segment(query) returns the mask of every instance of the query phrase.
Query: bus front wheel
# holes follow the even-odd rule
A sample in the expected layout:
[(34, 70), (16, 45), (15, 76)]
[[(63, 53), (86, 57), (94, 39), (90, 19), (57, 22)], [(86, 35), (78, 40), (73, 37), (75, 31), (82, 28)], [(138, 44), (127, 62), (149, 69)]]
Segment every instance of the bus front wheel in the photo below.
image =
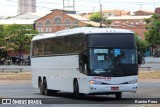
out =
[(115, 92), (116, 99), (121, 99), (122, 97), (122, 92), (117, 92), (116, 94)]
[(80, 97), (79, 88), (78, 81), (76, 81), (78, 80), (74, 81), (74, 94), (75, 98), (79, 98)]

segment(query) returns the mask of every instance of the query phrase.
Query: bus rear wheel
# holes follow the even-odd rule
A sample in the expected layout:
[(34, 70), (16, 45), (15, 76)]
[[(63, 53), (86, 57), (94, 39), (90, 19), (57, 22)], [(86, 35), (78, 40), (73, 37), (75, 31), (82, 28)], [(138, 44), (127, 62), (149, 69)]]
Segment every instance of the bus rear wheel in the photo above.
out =
[(40, 78), (39, 85), (40, 92), (43, 96), (44, 94), (44, 89), (42, 80)]
[(47, 80), (45, 78), (43, 81), (44, 93), (44, 95), (49, 96), (51, 92), (52, 91), (48, 90), (47, 85)]
[(122, 92), (119, 92), (115, 93), (116, 100), (117, 99), (121, 99), (122, 97)]

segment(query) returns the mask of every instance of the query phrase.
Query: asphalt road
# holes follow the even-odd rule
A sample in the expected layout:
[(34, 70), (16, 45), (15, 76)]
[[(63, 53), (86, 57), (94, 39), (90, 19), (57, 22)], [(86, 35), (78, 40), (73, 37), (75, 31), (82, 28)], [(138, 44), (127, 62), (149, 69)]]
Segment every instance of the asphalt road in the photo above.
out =
[[(42, 98), (48, 98), (52, 100), (52, 104), (46, 105), (39, 105), (38, 107), (80, 107), (107, 107), (105, 106), (114, 107), (140, 107), (135, 104), (127, 104), (128, 102), (133, 101), (140, 98), (160, 98), (160, 82), (147, 82), (149, 83), (143, 82), (145, 83), (139, 83), (138, 89), (137, 93), (123, 93), (123, 98), (120, 100), (115, 100), (115, 96), (114, 95), (104, 96), (105, 95), (97, 96), (86, 96), (81, 99), (74, 99), (73, 95), (71, 93), (67, 93), (63, 92), (59, 93), (55, 96), (48, 96), (40, 95), (39, 90), (32, 87), (31, 83), (20, 84), (12, 85), (0, 85), (0, 98)], [(160, 70), (160, 68), (159, 63), (148, 63), (141, 66), (147, 66), (152, 67), (151, 70)], [(19, 67), (24, 68), (24, 71), (31, 71), (31, 67), (29, 66), (9, 66), (12, 67)], [(13, 106), (7, 105), (0, 105), (0, 107), (21, 107), (21, 105), (11, 105)], [(22, 107), (31, 107), (34, 105), (26, 105)], [(7, 66), (0, 66), (0, 68), (5, 67), (9, 67)], [(139, 105), (141, 106), (141, 104), (138, 104)]]
[[(59, 95), (53, 96), (48, 96), (40, 95), (39, 90), (35, 88), (32, 87), (31, 83), (26, 83), (24, 84), (8, 85), (0, 85), (0, 97), (6, 98), (10, 97), (11, 98), (67, 98), (69, 101), (69, 99), (74, 100), (74, 98), (72, 94), (71, 93), (67, 93), (63, 92), (57, 94)], [(123, 97), (124, 99), (129, 98), (159, 98), (160, 96), (160, 94), (156, 94), (159, 93), (160, 93), (160, 83), (158, 82), (141, 82), (143, 83), (139, 83), (138, 88), (138, 89), (137, 93), (123, 93)], [(112, 99), (114, 99), (114, 96), (110, 96), (112, 95), (108, 96), (86, 96), (85, 98), (89, 99), (89, 100), (93, 98), (93, 99), (95, 98), (100, 99), (98, 98), (105, 100), (107, 100), (111, 98)], [(84, 102), (87, 100), (80, 99)]]
[(113, 95), (106, 95), (88, 96), (84, 96), (83, 98), (76, 100), (78, 99), (74, 99), (73, 94), (69, 93), (62, 92), (57, 94), (56, 96), (45, 96), (40, 94), (38, 89), (33, 88), (31, 85), (31, 83), (22, 84), (12, 85), (0, 85), (0, 97), (5, 98), (41, 98), (49, 98), (48, 101), (50, 100), (52, 101), (48, 103), (57, 104), (125, 104), (129, 103), (129, 102), (139, 98), (159, 98), (160, 94), (160, 83), (153, 82), (151, 83), (139, 83), (139, 85), (137, 93), (123, 93), (123, 98), (120, 100), (115, 100), (115, 96)]

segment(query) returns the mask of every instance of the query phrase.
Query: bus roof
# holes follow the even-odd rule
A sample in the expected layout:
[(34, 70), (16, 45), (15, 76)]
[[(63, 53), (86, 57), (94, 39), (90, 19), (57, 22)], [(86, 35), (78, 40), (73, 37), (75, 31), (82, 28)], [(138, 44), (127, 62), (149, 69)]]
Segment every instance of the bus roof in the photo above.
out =
[(124, 29), (109, 28), (101, 28), (87, 27), (81, 27), (77, 28), (71, 29), (59, 31), (54, 33), (42, 33), (34, 37), (33, 37), (32, 41), (41, 39), (45, 39), (59, 36), (63, 36), (73, 34), (83, 33), (86, 34), (101, 33), (134, 33), (133, 31)]

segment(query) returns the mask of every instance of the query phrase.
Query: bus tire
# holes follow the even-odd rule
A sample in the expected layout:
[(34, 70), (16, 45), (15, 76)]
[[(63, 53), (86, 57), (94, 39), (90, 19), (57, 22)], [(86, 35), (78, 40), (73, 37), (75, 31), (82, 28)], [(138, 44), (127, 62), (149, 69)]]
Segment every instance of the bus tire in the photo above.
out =
[(44, 95), (44, 89), (42, 79), (40, 79), (39, 84), (40, 93), (43, 95)]
[(45, 78), (43, 81), (44, 93), (44, 95), (49, 96), (51, 92), (51, 90), (48, 90), (47, 85), (47, 80)]
[(122, 92), (119, 92), (115, 93), (116, 100), (117, 99), (121, 99), (122, 97)]
[(78, 99), (79, 98), (80, 98), (79, 88), (78, 81), (76, 79), (74, 82), (74, 97)]

